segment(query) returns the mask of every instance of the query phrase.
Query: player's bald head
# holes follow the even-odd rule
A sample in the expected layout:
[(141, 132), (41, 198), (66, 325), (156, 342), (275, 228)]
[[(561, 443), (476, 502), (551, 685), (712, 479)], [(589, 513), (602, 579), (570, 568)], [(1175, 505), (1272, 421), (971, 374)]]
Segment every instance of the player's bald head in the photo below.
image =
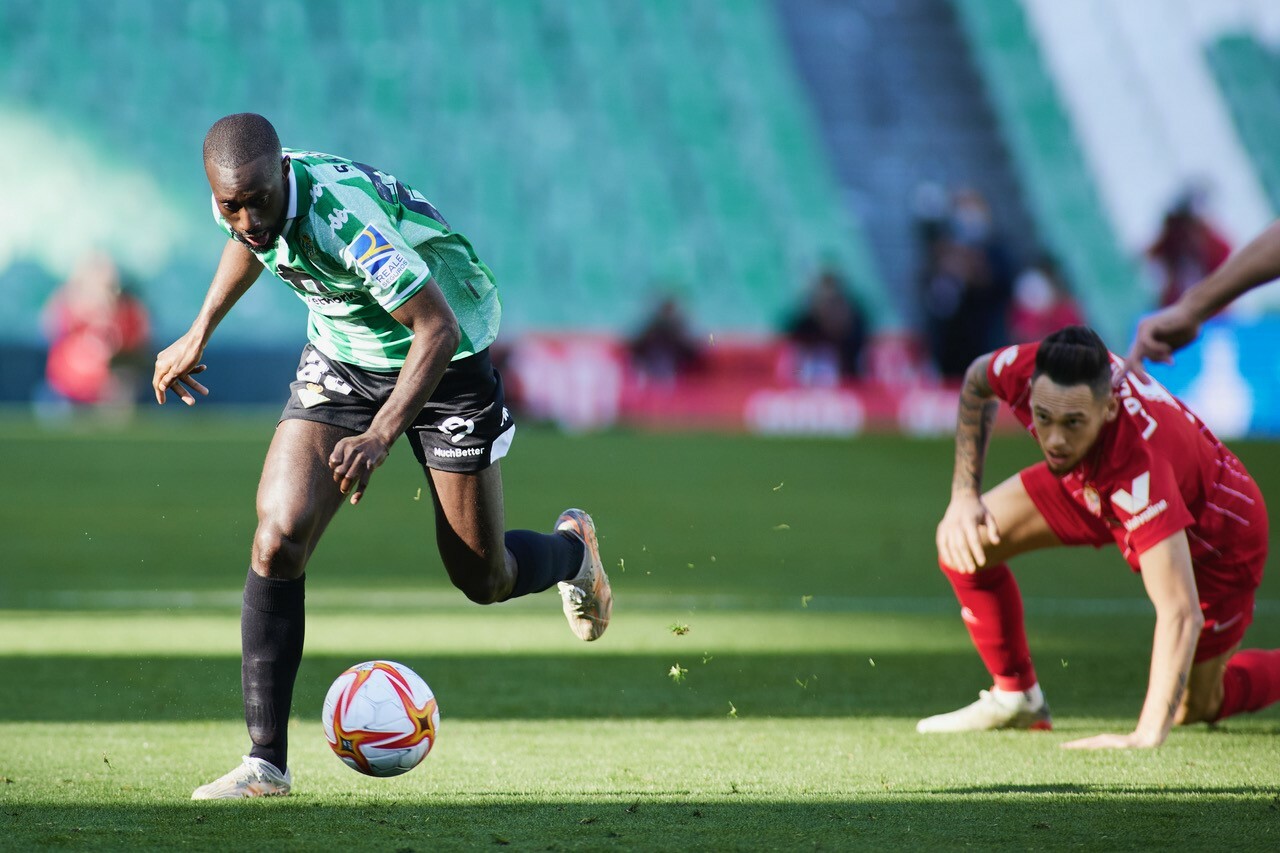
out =
[(284, 158), (276, 131), (264, 117), (251, 113), (240, 113), (227, 116), (215, 122), (206, 135), (204, 146), (204, 165), (216, 209), (239, 240), (255, 251), (265, 251), (282, 233), (286, 221), (290, 189), (287, 181), (291, 162)]
[(238, 113), (223, 117), (213, 124), (207, 133), (204, 141), (203, 154), (206, 170), (211, 171), (216, 168), (235, 170), (270, 156), (273, 163), (278, 161), (282, 153), (280, 142), (275, 129), (265, 117), (254, 113)]
[(1098, 400), (1110, 396), (1112, 388), (1111, 360), (1109, 350), (1095, 331), (1088, 327), (1078, 325), (1066, 327), (1045, 337), (1037, 349), (1033, 381), (1043, 375), (1059, 386), (1088, 385)]

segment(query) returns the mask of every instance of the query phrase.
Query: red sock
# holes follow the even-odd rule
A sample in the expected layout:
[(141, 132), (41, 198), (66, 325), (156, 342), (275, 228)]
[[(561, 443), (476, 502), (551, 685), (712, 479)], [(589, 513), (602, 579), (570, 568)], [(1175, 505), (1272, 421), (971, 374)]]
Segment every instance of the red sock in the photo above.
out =
[(1020, 691), (1030, 689), (1037, 681), (1026, 639), (1021, 595), (1013, 575), (1007, 565), (1003, 564), (968, 574), (956, 571), (940, 563), (943, 572), (951, 584), (962, 607), (961, 614), (975, 646), (986, 667), (993, 677), (994, 685), (1001, 690)]
[(1257, 711), (1280, 700), (1280, 650), (1265, 651), (1252, 649), (1238, 652), (1229, 659), (1224, 674), (1224, 695), (1218, 720), (1243, 712)]

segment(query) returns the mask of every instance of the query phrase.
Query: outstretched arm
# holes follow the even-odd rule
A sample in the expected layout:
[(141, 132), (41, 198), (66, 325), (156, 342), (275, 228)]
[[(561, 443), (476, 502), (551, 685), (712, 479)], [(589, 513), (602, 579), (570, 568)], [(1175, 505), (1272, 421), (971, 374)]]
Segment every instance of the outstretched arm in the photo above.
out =
[(157, 355), (153, 379), (153, 388), (157, 402), (162, 405), (166, 399), (166, 389), (171, 389), (188, 406), (196, 403), (192, 390), (207, 396), (208, 389), (192, 377), (206, 368), (200, 361), (214, 330), (232, 307), (257, 279), (263, 268), (261, 263), (245, 246), (234, 240), (228, 240), (201, 309), (191, 327), (183, 336)]
[(1126, 364), (1126, 370), (1140, 370), (1143, 359), (1170, 364), (1174, 352), (1192, 342), (1199, 335), (1201, 324), (1242, 294), (1280, 277), (1280, 221), (1276, 221), (1212, 273), (1187, 291), (1175, 303), (1140, 321)]
[(992, 356), (988, 354), (977, 358), (967, 370), (960, 396), (956, 432), (956, 452), (950, 503), (935, 533), (939, 559), (951, 568), (964, 572), (972, 572), (985, 565), (984, 536), (992, 544), (999, 543), (999, 532), (994, 519), (981, 500), (981, 486), (987, 448), (999, 403), (987, 379), (987, 368)]
[(432, 279), (391, 314), (396, 320), (412, 331), (414, 336), (393, 390), (365, 433), (338, 440), (328, 461), (343, 494), (350, 493), (353, 506), (360, 501), (373, 471), (384, 462), (391, 445), (414, 421), (428, 401), (457, 350), (461, 335), (455, 315), (435, 281)]
[(1204, 621), (1199, 602), (1186, 533), (1179, 530), (1140, 556), (1141, 573), (1149, 596), (1157, 610), (1148, 689), (1137, 726), (1133, 732), (1126, 735), (1104, 734), (1063, 744), (1065, 748), (1093, 749), (1106, 748), (1146, 748), (1159, 746), (1165, 741), (1183, 701), (1195, 650)]

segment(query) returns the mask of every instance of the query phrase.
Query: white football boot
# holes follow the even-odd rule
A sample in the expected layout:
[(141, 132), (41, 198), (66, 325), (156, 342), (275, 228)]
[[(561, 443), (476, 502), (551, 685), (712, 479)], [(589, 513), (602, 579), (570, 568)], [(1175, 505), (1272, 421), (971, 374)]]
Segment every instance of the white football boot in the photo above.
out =
[(289, 770), (282, 773), (272, 764), (262, 759), (245, 756), (241, 765), (214, 781), (198, 788), (192, 794), (192, 800), (227, 799), (267, 796), (284, 796), (290, 793), (292, 780)]
[(562, 600), (564, 613), (575, 636), (585, 641), (593, 641), (602, 635), (609, 624), (612, 608), (612, 596), (610, 584), (601, 561), (594, 523), (587, 513), (579, 509), (566, 509), (558, 518), (555, 527), (556, 531), (568, 531), (584, 543), (584, 558), (581, 570), (572, 580), (557, 583)]
[(916, 728), (918, 733), (950, 733), (997, 730), (1003, 729), (1052, 730), (1052, 720), (1049, 708), (1040, 689), (1037, 685), (1026, 691), (981, 690), (977, 701), (955, 711), (925, 718), (919, 721)]

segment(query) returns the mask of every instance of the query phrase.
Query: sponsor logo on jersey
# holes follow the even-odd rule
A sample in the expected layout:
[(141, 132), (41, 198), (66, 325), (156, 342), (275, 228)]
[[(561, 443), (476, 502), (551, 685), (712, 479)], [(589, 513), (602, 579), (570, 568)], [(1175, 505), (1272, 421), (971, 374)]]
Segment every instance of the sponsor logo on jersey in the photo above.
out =
[(375, 226), (369, 225), (362, 230), (347, 248), (356, 265), (365, 270), (369, 277), (384, 287), (391, 286), (408, 267), (408, 261)]
[(433, 456), (448, 458), (458, 458), (482, 456), (486, 452), (484, 448), (446, 448), (432, 447)]
[(1167, 500), (1162, 500), (1148, 507), (1138, 514), (1125, 521), (1124, 524), (1126, 531), (1132, 532), (1141, 526), (1162, 513), (1167, 509)]
[(353, 291), (329, 295), (308, 295), (304, 297), (305, 301), (310, 305), (319, 307), (342, 304), (359, 300), (361, 296), (360, 292)]
[(1131, 515), (1135, 515), (1141, 512), (1149, 503), (1150, 480), (1150, 471), (1140, 475), (1133, 480), (1131, 487), (1132, 491), (1118, 490), (1112, 494), (1111, 500), (1118, 508)]
[(450, 443), (457, 444), (468, 435), (472, 434), (476, 428), (473, 420), (454, 416), (447, 419), (438, 426), (439, 430), (450, 437)]

